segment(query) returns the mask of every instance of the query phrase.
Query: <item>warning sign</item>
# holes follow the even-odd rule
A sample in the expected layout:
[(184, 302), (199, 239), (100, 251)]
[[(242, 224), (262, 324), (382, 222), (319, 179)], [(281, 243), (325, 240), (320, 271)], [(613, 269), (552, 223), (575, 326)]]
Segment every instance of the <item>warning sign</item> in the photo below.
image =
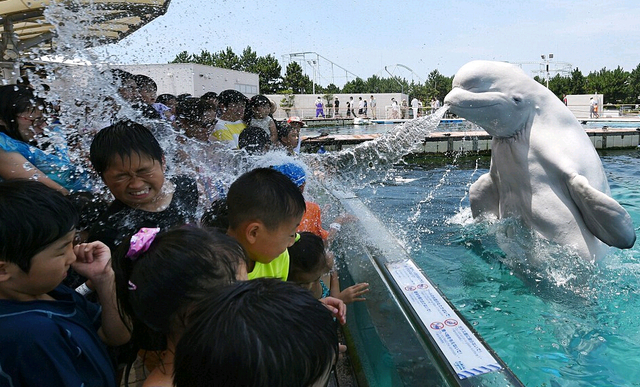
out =
[(452, 367), (456, 370), (458, 377), (462, 379), (502, 369), (501, 365), (497, 361), (460, 318), (417, 267), (413, 261), (408, 260), (387, 265), (392, 276), (424, 324)]

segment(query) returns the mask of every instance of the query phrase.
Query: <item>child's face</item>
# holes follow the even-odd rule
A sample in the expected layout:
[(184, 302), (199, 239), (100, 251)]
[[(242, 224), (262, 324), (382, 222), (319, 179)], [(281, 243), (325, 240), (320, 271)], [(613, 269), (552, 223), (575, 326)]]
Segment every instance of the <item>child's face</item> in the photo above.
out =
[(150, 87), (143, 87), (138, 90), (143, 101), (144, 102), (148, 104), (152, 104), (156, 101), (157, 94), (156, 90)]
[(302, 287), (309, 290), (313, 290), (316, 285), (319, 285), (319, 282), (322, 276), (328, 272), (328, 267), (322, 267), (312, 272), (298, 274), (296, 283)]
[(248, 248), (249, 255), (252, 260), (266, 264), (276, 258), (295, 242), (296, 232), (301, 220), (301, 216), (286, 221), (279, 227), (275, 230), (270, 230), (263, 226), (258, 233), (255, 240), (250, 250)]
[(14, 283), (14, 288), (25, 297), (25, 300), (45, 294), (56, 288), (64, 279), (70, 266), (76, 259), (73, 249), (73, 242), (75, 235), (75, 230), (74, 229), (49, 245), (32, 258), (29, 272), (25, 273), (15, 265), (11, 265), (9, 269), (12, 273), (11, 277)]
[(160, 196), (164, 183), (164, 162), (160, 162), (144, 154), (140, 155), (134, 153), (129, 156), (122, 158), (116, 155), (111, 161), (109, 168), (103, 174), (103, 180), (115, 198), (119, 200), (128, 206), (145, 210), (155, 210), (156, 202)]
[(228, 104), (224, 109), (224, 115), (226, 120), (230, 121), (234, 121), (242, 119), (245, 109), (245, 102), (233, 102)]
[(268, 105), (262, 105), (254, 107), (253, 112), (254, 110), (254, 117), (259, 118), (263, 118), (267, 116), (270, 112), (271, 108), (271, 106), (267, 104)]
[(43, 117), (43, 112), (41, 108), (37, 107), (32, 107), (17, 115), (16, 120), (18, 124), (18, 131), (25, 142), (33, 140), (36, 135), (40, 135), (44, 132), (44, 128), (46, 125), (46, 121)]

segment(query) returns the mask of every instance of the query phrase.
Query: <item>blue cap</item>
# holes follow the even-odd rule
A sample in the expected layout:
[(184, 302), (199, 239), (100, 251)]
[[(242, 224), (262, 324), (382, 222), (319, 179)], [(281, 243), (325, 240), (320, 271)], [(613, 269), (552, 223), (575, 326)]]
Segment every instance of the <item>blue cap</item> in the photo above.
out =
[(271, 168), (280, 172), (288, 177), (295, 184), (299, 187), (303, 185), (306, 181), (306, 174), (303, 168), (297, 164), (291, 163), (285, 163), (287, 164), (276, 165), (271, 167)]

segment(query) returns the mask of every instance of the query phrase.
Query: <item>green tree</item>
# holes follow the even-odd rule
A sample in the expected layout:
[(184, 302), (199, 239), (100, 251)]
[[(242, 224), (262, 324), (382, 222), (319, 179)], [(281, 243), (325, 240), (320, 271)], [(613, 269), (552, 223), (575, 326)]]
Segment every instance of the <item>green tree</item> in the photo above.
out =
[(333, 94), (337, 94), (341, 93), (341, 89), (337, 86), (335, 84), (331, 83), (326, 88), (326, 92), (329, 93)]
[(434, 94), (432, 96), (441, 101), (443, 101), (447, 93), (451, 90), (452, 86), (452, 81), (453, 77), (447, 77), (443, 75), (436, 69), (429, 74), (425, 83), (429, 86)]
[(308, 76), (303, 74), (303, 70), (301, 66), (296, 62), (292, 62), (287, 66), (283, 80), (283, 85), (284, 89), (289, 89), (295, 94), (307, 94), (312, 92), (313, 85), (311, 80)]
[(277, 92), (282, 89), (282, 79), (281, 74), (282, 68), (276, 58), (269, 54), (266, 56), (259, 57), (257, 62), (256, 73), (259, 74), (260, 84), (260, 91), (264, 94), (272, 94)]
[(365, 82), (362, 78), (358, 77), (356, 79), (348, 82), (343, 86), (342, 91), (344, 93), (367, 93), (368, 91), (367, 86)]
[(586, 80), (579, 68), (575, 68), (571, 73), (569, 85), (569, 90), (567, 94), (586, 94)]
[(191, 55), (186, 51), (183, 51), (177, 55), (176, 54), (176, 58), (171, 62), (169, 63), (191, 63), (192, 61), (193, 60)]
[(627, 87), (627, 95), (625, 101), (627, 103), (633, 103), (633, 104), (637, 103), (640, 98), (640, 63), (636, 68), (630, 72)]
[(241, 70), (242, 66), (240, 62), (240, 58), (233, 51), (231, 47), (227, 47), (226, 49), (219, 52), (213, 55), (213, 62), (215, 67), (218, 67), (235, 70)]

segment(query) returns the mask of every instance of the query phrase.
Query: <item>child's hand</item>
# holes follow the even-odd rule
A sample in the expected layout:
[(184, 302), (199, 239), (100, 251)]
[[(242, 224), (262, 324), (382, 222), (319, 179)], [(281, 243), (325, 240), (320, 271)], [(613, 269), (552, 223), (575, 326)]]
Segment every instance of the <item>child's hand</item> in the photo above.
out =
[(337, 297), (344, 301), (345, 305), (351, 303), (355, 301), (364, 301), (367, 299), (361, 295), (369, 292), (369, 283), (360, 283), (355, 285), (354, 285), (347, 288), (337, 295)]
[(111, 255), (110, 249), (103, 243), (99, 241), (88, 243), (84, 243), (74, 246), (74, 250), (77, 260), (72, 265), (75, 271), (91, 280), (96, 285), (106, 280), (109, 281), (113, 279), (113, 271), (110, 263)]
[(341, 300), (333, 297), (326, 297), (319, 300), (332, 312), (332, 313), (338, 320), (342, 325), (346, 324), (346, 307), (345, 303)]

